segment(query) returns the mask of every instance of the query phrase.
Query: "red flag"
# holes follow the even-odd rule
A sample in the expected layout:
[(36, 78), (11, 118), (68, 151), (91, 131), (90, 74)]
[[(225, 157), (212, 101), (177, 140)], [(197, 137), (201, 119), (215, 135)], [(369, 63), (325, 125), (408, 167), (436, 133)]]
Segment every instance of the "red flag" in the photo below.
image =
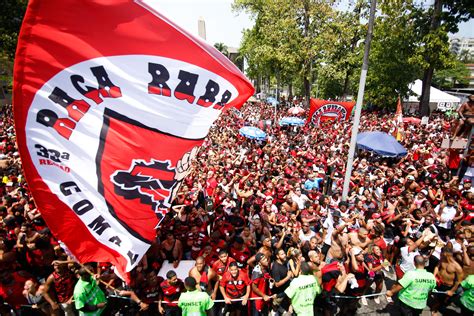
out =
[(66, 0), (31, 0), (29, 4), (20, 35), (15, 63), (14, 84), (14, 112), (18, 144), (27, 180), (39, 209), (54, 235), (63, 242), (80, 261), (112, 262), (123, 277), (139, 262), (155, 237), (155, 227), (170, 205), (183, 179), (190, 171), (191, 162), (211, 125), (225, 109), (242, 105), (254, 91), (252, 85), (236, 67), (213, 47), (185, 32), (142, 1), (116, 0), (78, 1)]
[(399, 95), (397, 103), (396, 117), (398, 125), (401, 125), (403, 122), (403, 117), (402, 108), (401, 99)]
[(398, 99), (397, 104), (396, 116), (395, 114), (396, 124), (395, 122), (396, 128), (394, 133), (395, 138), (399, 141), (403, 139), (403, 117), (401, 99), (399, 95)]
[(331, 120), (336, 121), (347, 120), (350, 118), (352, 110), (355, 105), (355, 102), (341, 102), (322, 100), (314, 99), (310, 99), (310, 109), (309, 114), (307, 119), (307, 123), (311, 122), (317, 125), (321, 122)]

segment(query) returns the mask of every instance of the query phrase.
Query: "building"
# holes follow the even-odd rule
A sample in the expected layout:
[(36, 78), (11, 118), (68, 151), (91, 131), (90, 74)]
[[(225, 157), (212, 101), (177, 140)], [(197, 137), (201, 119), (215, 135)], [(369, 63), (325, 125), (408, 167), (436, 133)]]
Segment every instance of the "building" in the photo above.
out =
[(470, 60), (474, 59), (474, 38), (454, 37), (453, 37), (449, 39), (450, 45), (450, 49), (452, 53), (458, 56), (462, 59), (466, 58), (466, 59)]
[(198, 22), (198, 34), (202, 39), (206, 40), (206, 30), (205, 21), (203, 17), (199, 17)]
[(469, 86), (471, 89), (474, 88), (474, 64), (470, 63), (471, 64), (465, 64), (466, 68), (468, 69), (470, 74), (468, 80), (469, 78)]

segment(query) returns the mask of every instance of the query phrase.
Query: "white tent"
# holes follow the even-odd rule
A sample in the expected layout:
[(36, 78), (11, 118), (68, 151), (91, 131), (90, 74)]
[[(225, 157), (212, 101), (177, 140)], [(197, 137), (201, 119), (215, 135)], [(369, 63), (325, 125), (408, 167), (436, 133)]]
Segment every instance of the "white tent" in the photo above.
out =
[[(434, 110), (436, 109), (442, 111), (446, 111), (452, 109), (457, 109), (458, 106), (461, 100), (457, 97), (451, 95), (433, 87), (430, 87), (430, 107)], [(409, 86), (410, 90), (416, 95), (410, 97), (404, 102), (413, 103), (419, 103), (419, 99), (421, 95), (422, 87), (422, 80), (417, 80)]]

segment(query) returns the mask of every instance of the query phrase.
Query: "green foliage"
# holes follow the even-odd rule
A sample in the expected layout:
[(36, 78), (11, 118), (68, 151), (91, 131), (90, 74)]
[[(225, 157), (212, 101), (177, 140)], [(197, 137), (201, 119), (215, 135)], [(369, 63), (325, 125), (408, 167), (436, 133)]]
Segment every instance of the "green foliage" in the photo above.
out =
[(306, 84), (311, 81), (313, 65), (318, 64), (326, 54), (325, 50), (334, 39), (331, 21), (334, 19), (335, 14), (328, 1), (318, 0), (298, 0), (294, 1), (282, 0), (236, 0), (233, 6), (235, 10), (245, 10), (256, 20), (253, 28), (244, 32), (243, 40), (241, 46), (241, 53), (247, 58), (249, 66), (248, 74), (251, 78), (266, 77), (277, 77), (282, 84), (298, 83), (297, 76), (301, 83)]
[[(457, 86), (467, 86), (469, 83), (469, 79), (470, 73), (464, 63), (458, 60), (454, 60), (449, 63), (450, 67), (443, 69), (435, 71), (433, 79), (433, 84), (439, 88), (444, 89), (449, 89), (453, 88)], [(454, 56), (451, 57), (454, 59)]]
[(381, 13), (376, 19), (374, 29), (374, 34), (370, 53), (369, 66), (364, 102), (369, 102), (380, 107), (389, 107), (395, 110), (399, 93), (403, 97), (408, 95), (409, 91), (408, 88), (409, 84), (419, 77), (421, 73), (421, 69), (420, 65), (412, 61), (416, 55), (417, 43), (417, 31), (413, 20), (418, 12), (412, 1), (382, 1), (379, 6)]
[(0, 6), (1, 10), (0, 17), (0, 54), (7, 57), (12, 59), (14, 58), (17, 42), (17, 40), (23, 17), (26, 10), (27, 0), (0, 0)]
[(217, 50), (221, 52), (224, 56), (228, 57), (229, 56), (228, 47), (223, 43), (215, 43), (214, 46)]

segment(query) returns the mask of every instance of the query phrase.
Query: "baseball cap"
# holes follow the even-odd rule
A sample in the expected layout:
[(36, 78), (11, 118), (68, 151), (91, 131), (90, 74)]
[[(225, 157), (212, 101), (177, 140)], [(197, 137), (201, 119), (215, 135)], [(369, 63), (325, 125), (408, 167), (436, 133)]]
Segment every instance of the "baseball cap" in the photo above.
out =
[(416, 178), (412, 175), (407, 176), (407, 179), (410, 180), (414, 181), (415, 179)]
[(335, 211), (334, 210), (332, 214), (333, 216), (334, 217), (341, 217), (342, 215), (340, 211), (336, 210)]
[(352, 249), (352, 253), (356, 256), (360, 254), (362, 251), (362, 249), (358, 247), (353, 247)]
[(466, 179), (463, 180), (463, 183), (471, 183), (471, 179), (466, 178)]

